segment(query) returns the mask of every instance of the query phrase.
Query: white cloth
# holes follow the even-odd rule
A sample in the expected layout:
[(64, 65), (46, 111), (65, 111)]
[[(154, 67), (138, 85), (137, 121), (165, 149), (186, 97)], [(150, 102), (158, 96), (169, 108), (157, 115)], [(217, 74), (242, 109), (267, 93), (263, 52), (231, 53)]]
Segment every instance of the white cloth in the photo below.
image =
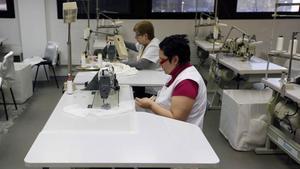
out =
[(13, 83), (14, 83), (16, 74), (15, 71), (15, 69), (13, 61), (13, 53), (11, 50), (6, 56), (5, 54), (4, 59), (0, 67), (0, 77), (2, 77), (3, 82), (2, 87), (5, 88), (10, 88)]
[(115, 63), (114, 63), (107, 62), (103, 63), (103, 65), (107, 65), (111, 64), (114, 68), (114, 72), (115, 72), (117, 76), (128, 76), (132, 75), (137, 74), (138, 70), (136, 68), (132, 67), (129, 66), (123, 63), (119, 63), (115, 62)]
[(190, 123), (194, 124), (198, 126), (202, 129), (203, 127), (203, 121), (206, 108), (207, 98), (206, 86), (205, 85), (203, 80), (197, 69), (193, 66), (187, 68), (180, 73), (169, 87), (164, 86), (158, 94), (156, 101), (159, 104), (163, 107), (170, 110), (171, 104), (171, 100), (172, 94), (176, 86), (182, 81), (188, 79), (192, 80), (198, 83), (199, 86), (198, 93), (191, 111), (186, 121)]
[(28, 64), (32, 66), (40, 63), (44, 61), (47, 61), (42, 58), (38, 56), (34, 56), (29, 58), (24, 59), (23, 63), (24, 62), (26, 64)]
[(268, 119), (268, 113), (267, 106), (272, 95), (272, 90), (268, 89), (263, 90), (223, 90), (222, 100), (222, 104), (220, 116), (219, 130), (224, 136), (235, 150), (244, 151), (248, 151), (253, 150), (257, 147), (260, 147), (264, 145), (267, 134)]
[(138, 49), (138, 53), (137, 60), (141, 59), (142, 58), (146, 59), (154, 63), (157, 63), (158, 65), (159, 55), (159, 43), (160, 43), (159, 39), (155, 38), (153, 38), (144, 50), (144, 46), (138, 43), (136, 43), (136, 48)]

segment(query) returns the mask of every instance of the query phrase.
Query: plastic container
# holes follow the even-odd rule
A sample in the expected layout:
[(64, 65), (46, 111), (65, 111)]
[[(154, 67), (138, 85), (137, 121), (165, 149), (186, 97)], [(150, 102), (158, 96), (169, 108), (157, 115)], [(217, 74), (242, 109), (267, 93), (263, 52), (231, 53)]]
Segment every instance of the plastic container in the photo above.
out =
[(73, 83), (72, 78), (70, 74), (68, 74), (67, 85), (67, 94), (71, 95), (72, 93), (73, 95)]

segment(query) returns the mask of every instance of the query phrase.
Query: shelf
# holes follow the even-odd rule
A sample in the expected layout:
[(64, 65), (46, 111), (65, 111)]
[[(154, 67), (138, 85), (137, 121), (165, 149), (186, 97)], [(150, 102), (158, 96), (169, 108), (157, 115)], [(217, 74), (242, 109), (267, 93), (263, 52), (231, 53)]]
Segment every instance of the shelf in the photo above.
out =
[(272, 125), (268, 127), (267, 135), (271, 140), (274, 143), (282, 150), (285, 152), (298, 163), (300, 164), (300, 145), (293, 140), (287, 136), (281, 131), (274, 126)]
[[(289, 53), (286, 51), (279, 51), (274, 50), (270, 51), (268, 55), (270, 55), (274, 57), (278, 57), (283, 58), (290, 59), (290, 53)], [(300, 54), (298, 53), (297, 53), (293, 55), (293, 60), (295, 60), (300, 61)]]

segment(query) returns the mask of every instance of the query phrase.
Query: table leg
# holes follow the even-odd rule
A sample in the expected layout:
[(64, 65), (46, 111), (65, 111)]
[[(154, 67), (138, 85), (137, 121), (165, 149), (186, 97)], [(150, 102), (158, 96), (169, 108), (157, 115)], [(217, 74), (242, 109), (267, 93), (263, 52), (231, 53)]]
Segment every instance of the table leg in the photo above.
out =
[(239, 89), (240, 85), (240, 74), (237, 74), (236, 80), (237, 84), (237, 89)]

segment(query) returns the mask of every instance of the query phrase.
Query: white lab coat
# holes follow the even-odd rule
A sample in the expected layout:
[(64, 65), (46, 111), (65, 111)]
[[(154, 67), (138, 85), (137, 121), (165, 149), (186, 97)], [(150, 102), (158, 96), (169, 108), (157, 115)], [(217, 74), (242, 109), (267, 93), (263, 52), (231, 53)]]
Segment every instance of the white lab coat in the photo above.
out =
[(136, 43), (136, 47), (138, 51), (137, 60), (141, 59), (142, 58), (146, 59), (152, 62), (157, 64), (158, 66), (159, 54), (159, 43), (160, 43), (159, 39), (155, 38), (154, 37), (146, 47), (144, 50), (144, 46), (138, 43)]
[[(138, 51), (137, 60), (137, 61), (142, 58), (146, 59), (156, 64), (154, 65), (156, 66), (151, 67), (151, 69), (157, 69), (160, 67), (158, 63), (159, 57), (159, 43), (160, 43), (159, 39), (155, 38), (153, 38), (144, 50), (144, 46), (138, 43), (136, 43), (136, 47)], [(160, 87), (146, 87), (146, 93), (152, 94), (156, 94), (159, 89), (160, 91)]]
[(191, 111), (186, 121), (192, 124), (199, 126), (202, 130), (203, 126), (203, 122), (204, 116), (206, 110), (207, 98), (207, 92), (205, 84), (201, 76), (197, 70), (194, 66), (191, 66), (182, 71), (176, 78), (169, 87), (164, 86), (158, 94), (158, 95), (155, 101), (160, 105), (165, 108), (169, 110), (170, 110), (171, 106), (171, 100), (172, 94), (176, 86), (182, 81), (188, 79), (192, 80), (198, 83), (199, 86), (198, 93)]

